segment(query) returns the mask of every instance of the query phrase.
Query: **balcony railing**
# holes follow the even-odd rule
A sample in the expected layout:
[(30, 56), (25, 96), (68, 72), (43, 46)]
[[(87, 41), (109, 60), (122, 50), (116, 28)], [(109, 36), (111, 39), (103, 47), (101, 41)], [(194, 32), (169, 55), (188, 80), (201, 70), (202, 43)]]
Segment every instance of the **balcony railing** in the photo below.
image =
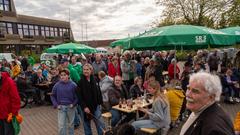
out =
[(55, 37), (49, 36), (50, 37), (45, 37), (45, 41), (52, 42), (56, 41), (55, 40)]
[(19, 37), (21, 37), (21, 40), (26, 41), (34, 41), (34, 39), (35, 41), (34, 36), (30, 35), (24, 35)]

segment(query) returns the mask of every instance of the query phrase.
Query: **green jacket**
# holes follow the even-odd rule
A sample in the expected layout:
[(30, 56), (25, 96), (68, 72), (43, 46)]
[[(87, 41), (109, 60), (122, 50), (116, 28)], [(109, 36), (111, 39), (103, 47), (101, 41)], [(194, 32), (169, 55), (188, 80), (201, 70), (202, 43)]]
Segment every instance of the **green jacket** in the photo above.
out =
[(82, 65), (78, 64), (73, 65), (71, 64), (69, 64), (73, 66), (72, 67), (77, 70), (78, 73), (80, 77), (81, 77), (81, 76), (83, 73)]
[(28, 62), (32, 67), (35, 63), (35, 59), (31, 56), (29, 56), (28, 58)]
[(80, 80), (80, 76), (77, 70), (70, 64), (68, 65), (68, 69), (70, 73), (70, 79), (76, 83), (78, 83)]

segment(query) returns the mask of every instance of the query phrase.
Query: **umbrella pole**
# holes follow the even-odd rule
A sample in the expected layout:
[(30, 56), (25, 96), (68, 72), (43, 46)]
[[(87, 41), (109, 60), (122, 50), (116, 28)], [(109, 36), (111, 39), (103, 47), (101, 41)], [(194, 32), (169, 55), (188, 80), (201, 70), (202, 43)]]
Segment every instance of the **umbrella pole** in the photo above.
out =
[[(176, 79), (176, 62), (174, 64), (174, 79)], [(175, 48), (174, 59), (176, 60), (176, 46), (175, 44)]]

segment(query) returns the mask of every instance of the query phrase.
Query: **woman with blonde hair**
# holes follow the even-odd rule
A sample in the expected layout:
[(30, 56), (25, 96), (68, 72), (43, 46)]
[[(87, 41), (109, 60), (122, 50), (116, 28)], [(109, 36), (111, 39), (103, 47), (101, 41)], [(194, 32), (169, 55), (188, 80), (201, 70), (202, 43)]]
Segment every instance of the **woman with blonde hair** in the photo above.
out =
[(143, 85), (143, 81), (141, 77), (142, 76), (137, 76), (136, 78), (135, 76), (134, 83), (130, 88), (130, 96), (133, 98), (137, 98), (138, 96), (142, 96), (144, 93)]
[(149, 83), (148, 87), (148, 91), (153, 95), (153, 100), (152, 109), (149, 110), (144, 108), (139, 108), (139, 110), (145, 113), (147, 117), (146, 117), (147, 119), (136, 121), (131, 124), (134, 126), (135, 130), (137, 130), (141, 128), (150, 128), (161, 129), (161, 134), (163, 135), (167, 135), (168, 130), (170, 126), (171, 121), (170, 114), (169, 103), (167, 98), (163, 91), (161, 89), (160, 84), (156, 81)]

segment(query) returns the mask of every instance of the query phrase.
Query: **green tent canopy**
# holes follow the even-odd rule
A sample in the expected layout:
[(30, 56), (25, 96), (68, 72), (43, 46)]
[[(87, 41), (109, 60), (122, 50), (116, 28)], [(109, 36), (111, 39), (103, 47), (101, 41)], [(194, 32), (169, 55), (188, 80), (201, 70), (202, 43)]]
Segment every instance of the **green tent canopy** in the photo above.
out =
[(142, 34), (130, 39), (130, 43), (128, 49), (143, 50), (168, 50), (175, 49), (179, 50), (183, 49), (184, 50), (201, 49), (210, 47), (215, 48), (228, 46), (233, 45), (237, 42), (236, 41), (233, 35), (230, 35), (217, 30), (208, 28), (206, 27), (190, 25), (170, 25), (172, 26), (167, 26), (163, 27), (155, 28)]
[(238, 43), (240, 43), (240, 27), (238, 26), (234, 27), (230, 27), (222, 29), (220, 29), (220, 31), (225, 32), (225, 33), (235, 35), (236, 41)]
[(129, 38), (125, 38), (117, 40), (116, 41), (112, 42), (110, 46), (113, 47), (120, 46), (124, 49), (125, 49), (129, 48), (131, 37), (127, 37)]
[(69, 54), (67, 53), (79, 54), (83, 53), (85, 54), (98, 52), (97, 51), (96, 49), (89, 46), (83, 44), (75, 43), (69, 42), (71, 43), (66, 43), (55, 46), (52, 47), (47, 49), (47, 52), (50, 53)]

